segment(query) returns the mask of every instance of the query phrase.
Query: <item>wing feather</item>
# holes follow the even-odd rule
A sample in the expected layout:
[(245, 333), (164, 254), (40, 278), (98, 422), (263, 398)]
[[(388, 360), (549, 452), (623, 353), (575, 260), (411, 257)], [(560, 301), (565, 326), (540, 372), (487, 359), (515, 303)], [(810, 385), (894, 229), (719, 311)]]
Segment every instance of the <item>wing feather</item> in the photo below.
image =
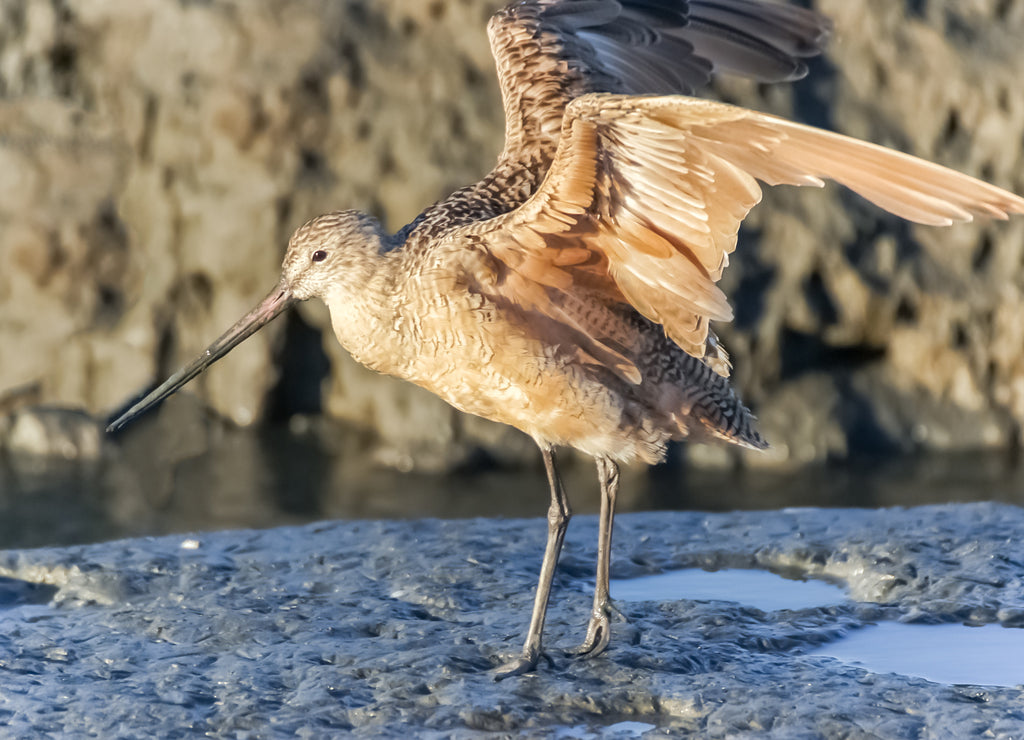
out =
[(655, 94), (688, 93), (706, 84), (715, 70), (722, 69), (763, 81), (782, 81), (804, 75), (803, 58), (819, 53), (831, 29), (829, 21), (813, 11), (761, 0), (518, 0), (497, 13), (487, 26), (496, 65), (506, 119), (505, 145), (494, 169), (477, 183), (460, 190), (425, 211), (403, 234), (402, 243), (418, 248), (476, 220), (508, 212), (522, 205), (539, 187), (556, 153), (566, 107), (577, 97), (590, 93)]
[(506, 113), (506, 145), (502, 160), (527, 165), (549, 161), (556, 149), (561, 119), (566, 106), (577, 97), (588, 93), (653, 94), (690, 93), (706, 84), (716, 68), (768, 82), (796, 79), (807, 72), (802, 59), (819, 53), (831, 30), (830, 21), (810, 10), (754, 0), (527, 0), (504, 7), (490, 21), (488, 29)]
[(670, 338), (691, 355), (704, 359), (718, 351), (709, 339), (709, 321), (731, 320), (732, 310), (717, 283), (735, 246), (738, 226), (762, 196), (760, 183), (821, 186), (827, 178), (843, 184), (884, 209), (922, 224), (945, 225), (979, 216), (1006, 218), (1009, 213), (1024, 213), (1024, 199), (976, 179), (902, 153), (765, 114), (683, 96), (645, 97), (594, 94), (578, 98), (568, 107), (557, 152), (547, 176), (537, 192), (518, 209), (486, 221), (469, 224), (451, 235), (453, 245), (469, 234), (518, 277), (494, 288), (503, 298), (571, 326), (585, 341), (590, 355), (614, 356), (621, 376), (638, 383), (636, 368), (620, 355), (621, 344), (604, 335), (608, 324), (587, 319), (585, 295), (597, 296), (595, 303), (628, 303), (647, 318), (662, 325)]

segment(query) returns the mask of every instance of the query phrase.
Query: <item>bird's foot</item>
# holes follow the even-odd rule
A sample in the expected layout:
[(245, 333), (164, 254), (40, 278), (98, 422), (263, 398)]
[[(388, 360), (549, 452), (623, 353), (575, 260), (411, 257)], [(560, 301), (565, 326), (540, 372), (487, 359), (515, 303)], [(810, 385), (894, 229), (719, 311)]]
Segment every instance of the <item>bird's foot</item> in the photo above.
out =
[(535, 670), (540, 659), (542, 658), (547, 661), (549, 667), (554, 667), (554, 661), (545, 653), (538, 650), (531, 650), (525, 649), (519, 658), (512, 660), (496, 669), (494, 675), (494, 681), (500, 681), (510, 677), (526, 674)]
[(570, 656), (588, 658), (596, 656), (603, 652), (608, 646), (610, 639), (610, 622), (607, 610), (602, 610), (593, 614), (589, 622), (586, 637), (580, 646), (567, 652)]

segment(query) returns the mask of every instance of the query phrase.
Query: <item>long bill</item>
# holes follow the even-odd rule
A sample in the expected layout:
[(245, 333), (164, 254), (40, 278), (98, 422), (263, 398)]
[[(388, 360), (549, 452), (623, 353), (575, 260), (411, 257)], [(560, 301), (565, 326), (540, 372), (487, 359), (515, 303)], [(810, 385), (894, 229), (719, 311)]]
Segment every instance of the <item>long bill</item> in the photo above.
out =
[(296, 300), (291, 291), (282, 281), (263, 301), (216, 340), (200, 355), (190, 363), (180, 369), (107, 426), (106, 431), (111, 432), (117, 431), (138, 416), (142, 414), (176, 391), (261, 328), (279, 315)]

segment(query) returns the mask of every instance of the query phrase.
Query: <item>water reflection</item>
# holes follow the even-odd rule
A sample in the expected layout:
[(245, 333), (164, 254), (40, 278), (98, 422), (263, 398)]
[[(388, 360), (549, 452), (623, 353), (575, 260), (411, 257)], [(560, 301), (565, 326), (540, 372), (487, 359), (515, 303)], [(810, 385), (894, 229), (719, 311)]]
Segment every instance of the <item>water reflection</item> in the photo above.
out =
[(895, 673), (923, 678), (937, 683), (1011, 687), (1024, 684), (1024, 629), (1014, 629), (992, 624), (979, 627), (971, 627), (960, 624), (925, 625), (884, 622), (851, 633), (843, 639), (823, 646), (809, 654), (830, 656), (877, 673)]
[(610, 584), (612, 598), (625, 601), (659, 601), (685, 599), (700, 601), (731, 601), (754, 607), (763, 611), (794, 610), (839, 604), (847, 600), (843, 590), (836, 586), (819, 580), (796, 580), (782, 577), (767, 571), (759, 570), (730, 569), (710, 572), (699, 569), (682, 569), (659, 574), (628, 579), (612, 580)]
[(615, 738), (619, 740), (625, 740), (631, 738), (638, 738), (651, 731), (657, 729), (656, 725), (644, 722), (625, 720), (603, 727), (595, 727), (584, 725), (579, 725), (555, 729), (552, 736), (556, 740), (590, 740), (604, 738)]
[[(268, 527), (330, 518), (463, 517), (540, 517), (547, 509), (547, 486), (539, 460), (528, 469), (481, 465), (450, 475), (403, 473), (374, 464), (366, 438), (340, 430), (332, 435), (296, 434), (283, 427), (250, 430), (218, 427), (207, 423), (170, 427), (142, 422), (121, 438), (100, 463), (82, 464), (0, 457), (0, 549), (78, 543), (142, 535), (243, 527)], [(619, 511), (768, 509), (801, 506), (864, 507), (992, 500), (1024, 504), (1024, 474), (1001, 455), (944, 456), (940, 458), (814, 469), (788, 474), (759, 471), (711, 471), (688, 468), (678, 460), (651, 470), (640, 468), (624, 471)], [(589, 460), (563, 458), (563, 473), (576, 513), (597, 513), (597, 481)]]
[[(994, 623), (980, 627), (957, 624), (925, 625), (890, 621), (868, 626), (851, 632), (843, 638), (814, 649), (806, 654), (831, 657), (876, 673), (892, 673), (923, 678), (937, 683), (1011, 687), (1024, 684), (1024, 629), (1005, 628)], [(767, 612), (788, 609), (794, 610), (842, 603), (846, 598), (841, 588), (819, 581), (801, 581), (784, 578), (763, 570), (730, 569), (711, 572), (698, 569), (682, 569), (661, 574), (629, 579), (611, 580), (612, 597), (622, 601), (661, 601), (681, 599), (700, 601), (727, 601), (757, 608)]]

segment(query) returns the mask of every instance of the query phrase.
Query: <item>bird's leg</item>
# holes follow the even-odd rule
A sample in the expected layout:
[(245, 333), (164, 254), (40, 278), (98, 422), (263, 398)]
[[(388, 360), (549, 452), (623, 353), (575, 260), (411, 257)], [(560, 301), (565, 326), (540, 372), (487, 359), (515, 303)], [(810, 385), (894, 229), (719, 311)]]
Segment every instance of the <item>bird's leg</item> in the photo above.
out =
[(595, 590), (592, 610), (584, 643), (571, 653), (581, 656), (590, 657), (600, 654), (607, 647), (610, 637), (610, 604), (609, 577), (612, 533), (615, 505), (619, 482), (619, 470), (617, 465), (608, 457), (597, 457), (596, 461), (601, 488), (601, 498), (598, 551)]
[(556, 468), (553, 449), (542, 445), (541, 449), (550, 487), (551, 501), (548, 512), (548, 537), (537, 588), (531, 620), (521, 656), (517, 659), (501, 667), (494, 678), (498, 680), (534, 670), (541, 655), (542, 635), (553, 577), (571, 514), (569, 503)]

